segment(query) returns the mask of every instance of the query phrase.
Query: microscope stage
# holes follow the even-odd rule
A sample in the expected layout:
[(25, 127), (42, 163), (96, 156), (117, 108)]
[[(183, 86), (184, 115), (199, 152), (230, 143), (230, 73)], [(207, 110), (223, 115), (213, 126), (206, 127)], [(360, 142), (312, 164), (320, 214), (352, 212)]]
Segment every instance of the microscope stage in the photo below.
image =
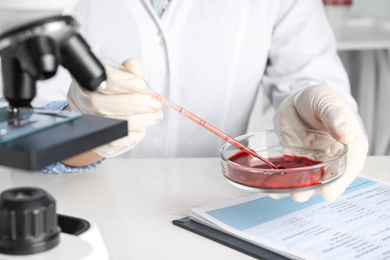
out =
[[(2, 165), (29, 170), (39, 170), (44, 166), (73, 156), (127, 135), (127, 122), (122, 120), (86, 115), (73, 115), (58, 122), (41, 125), (40, 129), (23, 133), (19, 131), (18, 135), (14, 135), (8, 140), (0, 140), (0, 165)], [(0, 109), (0, 124), (9, 121), (7, 107)]]

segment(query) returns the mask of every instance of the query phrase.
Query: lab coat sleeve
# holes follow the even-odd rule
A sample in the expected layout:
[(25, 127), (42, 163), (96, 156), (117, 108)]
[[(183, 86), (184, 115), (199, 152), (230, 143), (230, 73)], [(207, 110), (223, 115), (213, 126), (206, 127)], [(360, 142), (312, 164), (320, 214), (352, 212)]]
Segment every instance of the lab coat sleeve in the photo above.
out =
[[(94, 163), (85, 166), (77, 167), (71, 167), (64, 164), (60, 162), (56, 162), (48, 165), (42, 168), (42, 172), (50, 174), (69, 173), (74, 172), (87, 171), (92, 170), (99, 166), (106, 159), (102, 159)], [(54, 101), (42, 107), (45, 109), (56, 110), (60, 110), (64, 108), (65, 108), (68, 103), (65, 101)]]
[(280, 6), (279, 12), (275, 20), (268, 62), (262, 83), (263, 83), (265, 93), (269, 98), (276, 110), (284, 99), (301, 88), (319, 84), (325, 84), (335, 89), (349, 104), (357, 114), (357, 104), (351, 94), (348, 76), (338, 55), (336, 47), (336, 40), (326, 17), (322, 1), (318, 0), (296, 0), (294, 1), (284, 1)]
[(85, 171), (89, 171), (94, 169), (100, 165), (105, 160), (103, 159), (95, 163), (84, 166), (78, 167), (71, 167), (64, 164), (60, 162), (57, 162), (46, 166), (42, 168), (43, 173), (52, 174), (69, 173)]

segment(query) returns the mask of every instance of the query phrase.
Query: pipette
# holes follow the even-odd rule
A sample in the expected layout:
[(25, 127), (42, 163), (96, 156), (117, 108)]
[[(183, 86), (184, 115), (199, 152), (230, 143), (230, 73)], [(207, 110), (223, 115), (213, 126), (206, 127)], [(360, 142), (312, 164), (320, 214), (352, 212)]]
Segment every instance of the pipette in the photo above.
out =
[(153, 91), (152, 97), (163, 103), (163, 104), (185, 116), (194, 122), (198, 124), (220, 137), (238, 148), (247, 153), (261, 160), (274, 169), (278, 169), (278, 167), (259, 155), (254, 151), (248, 148), (243, 144), (232, 137), (226, 134), (217, 128), (213, 126), (179, 106), (157, 93)]

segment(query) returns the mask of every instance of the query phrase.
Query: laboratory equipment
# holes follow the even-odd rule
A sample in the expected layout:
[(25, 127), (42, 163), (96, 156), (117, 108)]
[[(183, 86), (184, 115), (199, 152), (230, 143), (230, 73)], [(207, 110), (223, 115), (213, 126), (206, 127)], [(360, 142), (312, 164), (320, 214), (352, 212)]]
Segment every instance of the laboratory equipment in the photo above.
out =
[(161, 102), (165, 105), (181, 114), (185, 116), (189, 119), (205, 128), (221, 138), (225, 140), (244, 152), (253, 156), (262, 161), (272, 168), (277, 169), (278, 167), (271, 162), (264, 158), (260, 156), (253, 150), (248, 148), (243, 144), (238, 141), (232, 137), (223, 132), (217, 128), (211, 125), (198, 117), (167, 99), (158, 93), (152, 92), (152, 97), (153, 97)]
[(0, 259), (7, 260), (13, 259), (30, 260), (38, 259), (41, 260), (56, 260), (83, 259), (104, 260), (108, 259), (108, 253), (104, 245), (98, 229), (92, 221), (60, 214), (57, 214), (56, 207), (56, 201), (52, 196), (42, 189), (33, 187), (20, 187), (7, 190), (1, 193), (0, 198)]
[[(3, 92), (8, 106), (0, 108), (0, 164), (30, 170), (38, 170), (46, 165), (72, 156), (127, 135), (127, 121), (79, 114), (66, 111), (51, 111), (32, 108), (30, 104), (36, 94), (36, 82), (55, 76), (58, 66), (64, 66), (86, 91), (98, 90), (105, 87), (106, 76), (104, 68), (92, 52), (86, 42), (78, 32), (79, 26), (71, 16), (61, 16), (62, 11), (73, 6), (78, 0), (58, 0), (54, 1), (38, 0), (1, 0), (0, 5), (0, 53), (2, 64)], [(55, 201), (49, 194), (37, 188), (23, 187), (5, 191), (0, 197), (0, 259), (38, 259), (42, 260), (79, 259), (108, 259), (108, 254), (97, 227), (92, 221), (58, 214), (55, 210)]]
[(61, 12), (66, 8), (72, 7), (77, 1), (73, 0), (46, 1), (41, 0), (1, 0), (0, 5), (0, 52), (2, 64), (3, 88), (4, 96), (8, 102), (8, 107), (0, 108), (0, 164), (30, 170), (37, 170), (50, 163), (62, 160), (127, 135), (127, 122), (122, 120), (103, 118), (87, 115), (71, 115), (67, 112), (45, 113), (31, 109), (30, 103), (36, 95), (36, 81), (49, 79), (55, 75), (60, 64), (66, 68), (77, 82), (88, 91), (94, 91), (105, 87), (106, 76), (104, 67), (91, 51), (87, 43), (78, 32), (79, 24), (70, 16), (62, 16)]
[(346, 24), (350, 14), (350, 12), (353, 2), (352, 0), (323, 0), (326, 15), (331, 26), (335, 34), (335, 35), (339, 36), (341, 30)]
[(224, 144), (220, 151), (220, 158), (223, 174), (229, 182), (238, 187), (247, 190), (268, 193), (292, 193), (316, 189), (324, 186), (336, 180), (345, 173), (348, 146), (337, 141), (326, 132), (315, 130), (274, 129), (255, 133), (248, 134), (235, 138), (251, 149), (253, 149), (256, 153), (272, 162), (285, 166), (285, 169), (273, 169), (263, 163), (248, 157), (243, 156), (241, 151), (229, 143)]

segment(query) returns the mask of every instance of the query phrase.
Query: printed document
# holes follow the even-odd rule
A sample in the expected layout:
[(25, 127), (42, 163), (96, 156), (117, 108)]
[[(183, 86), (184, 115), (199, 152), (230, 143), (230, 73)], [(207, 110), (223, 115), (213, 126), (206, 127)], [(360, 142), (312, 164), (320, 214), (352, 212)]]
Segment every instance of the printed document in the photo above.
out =
[(242, 239), (287, 257), (294, 259), (390, 259), (390, 184), (378, 181), (359, 177), (347, 188), (343, 195), (333, 202), (328, 202), (318, 195), (303, 203), (296, 202), (290, 197), (285, 197), (278, 200), (259, 194), (235, 200), (193, 209), (190, 216), (191, 219)]

